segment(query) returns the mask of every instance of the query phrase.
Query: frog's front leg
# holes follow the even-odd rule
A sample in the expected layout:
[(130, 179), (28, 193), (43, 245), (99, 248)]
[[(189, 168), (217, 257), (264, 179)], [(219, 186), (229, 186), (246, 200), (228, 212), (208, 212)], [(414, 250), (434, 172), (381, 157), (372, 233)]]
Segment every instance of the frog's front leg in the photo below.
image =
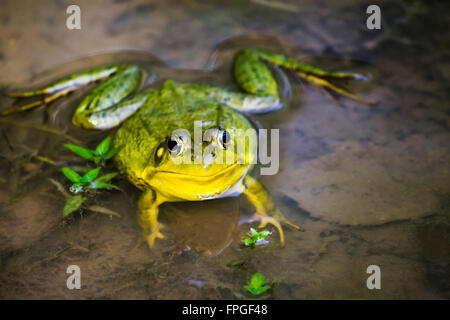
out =
[(144, 192), (144, 193), (139, 200), (138, 205), (139, 214), (138, 218), (139, 224), (143, 233), (143, 238), (147, 243), (150, 248), (152, 248), (156, 239), (163, 239), (164, 235), (160, 232), (163, 226), (158, 220), (159, 206), (165, 201), (151, 190), (149, 190)]
[(256, 209), (256, 213), (254, 215), (252, 220), (261, 221), (259, 228), (264, 228), (267, 224), (271, 224), (275, 226), (279, 232), (281, 245), (284, 245), (284, 234), (280, 223), (284, 223), (296, 229), (301, 229), (300, 227), (288, 221), (276, 206), (266, 189), (258, 181), (247, 175), (244, 180), (245, 189), (244, 193), (249, 201), (253, 204)]

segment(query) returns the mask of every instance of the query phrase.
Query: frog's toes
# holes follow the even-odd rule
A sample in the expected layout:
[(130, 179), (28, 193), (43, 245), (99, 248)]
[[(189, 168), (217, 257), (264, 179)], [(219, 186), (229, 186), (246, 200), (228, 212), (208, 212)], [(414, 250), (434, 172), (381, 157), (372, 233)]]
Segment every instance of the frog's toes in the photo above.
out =
[(279, 221), (272, 217), (265, 215), (260, 214), (256, 212), (253, 216), (252, 220), (255, 221), (260, 221), (258, 228), (264, 228), (267, 224), (271, 224), (277, 228), (280, 238), (281, 245), (285, 246), (284, 245), (284, 233), (280, 224)]
[[(266, 226), (269, 222), (265, 219), (261, 220), (261, 221), (258, 227), (259, 229), (263, 228), (267, 227)], [(255, 215), (255, 217), (254, 215), (255, 220), (260, 220), (260, 217), (259, 217)]]
[(150, 234), (146, 237), (147, 245), (148, 243), (149, 248), (153, 248), (155, 240), (158, 238), (160, 239), (164, 239), (165, 237), (161, 232), (157, 231)]
[(153, 248), (155, 240), (158, 239), (164, 239), (165, 237), (160, 231), (163, 227), (160, 223), (151, 233), (146, 236), (146, 240), (149, 247), (149, 248)]

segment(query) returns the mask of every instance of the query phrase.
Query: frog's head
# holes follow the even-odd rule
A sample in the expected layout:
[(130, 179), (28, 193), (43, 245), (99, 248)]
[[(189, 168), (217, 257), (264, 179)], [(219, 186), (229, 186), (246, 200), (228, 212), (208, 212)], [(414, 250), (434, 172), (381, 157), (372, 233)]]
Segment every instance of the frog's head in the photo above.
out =
[(229, 109), (222, 112), (220, 119), (209, 120), (203, 116), (201, 121), (195, 120), (191, 123), (187, 122), (183, 123), (184, 128), (177, 128), (166, 138), (155, 145), (152, 152), (153, 154), (144, 171), (144, 178), (149, 185), (167, 198), (174, 198), (186, 200), (198, 200), (218, 197), (226, 191), (238, 192), (232, 188), (241, 180), (256, 161), (257, 138), (256, 133), (247, 119), (233, 110)]

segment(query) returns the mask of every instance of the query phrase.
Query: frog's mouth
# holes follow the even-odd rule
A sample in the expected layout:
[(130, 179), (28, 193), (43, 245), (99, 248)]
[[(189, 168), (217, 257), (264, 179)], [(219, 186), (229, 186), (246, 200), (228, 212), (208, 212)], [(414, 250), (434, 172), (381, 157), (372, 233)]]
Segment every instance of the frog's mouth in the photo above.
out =
[(150, 185), (166, 197), (171, 199), (190, 200), (200, 200), (206, 198), (212, 198), (217, 197), (239, 181), (247, 172), (250, 166), (239, 164), (232, 164), (220, 170), (209, 173), (197, 173), (170, 171), (158, 171), (154, 173), (150, 181)]
[(241, 164), (232, 164), (220, 170), (214, 172), (208, 173), (204, 173), (200, 171), (202, 170), (198, 170), (198, 173), (190, 173), (179, 171), (162, 170), (158, 170), (155, 174), (176, 175), (180, 176), (184, 176), (191, 179), (201, 179), (199, 180), (214, 178), (224, 174), (237, 168), (237, 166), (241, 166)]

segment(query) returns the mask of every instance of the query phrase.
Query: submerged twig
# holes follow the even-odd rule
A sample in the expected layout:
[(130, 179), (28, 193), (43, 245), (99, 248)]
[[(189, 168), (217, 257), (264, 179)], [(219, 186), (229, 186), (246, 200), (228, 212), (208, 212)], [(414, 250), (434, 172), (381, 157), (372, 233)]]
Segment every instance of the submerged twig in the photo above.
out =
[(54, 185), (55, 185), (58, 191), (61, 192), (66, 199), (71, 197), (71, 195), (66, 191), (62, 185), (62, 184), (55, 180), (51, 178), (49, 178), (49, 181)]
[(48, 157), (35, 155), (34, 157), (38, 160), (45, 163), (56, 166), (58, 164), (55, 161), (49, 158)]
[(111, 210), (100, 206), (94, 205), (92, 206), (90, 206), (87, 208), (88, 210), (96, 212), (101, 213), (112, 216), (117, 216), (115, 217), (121, 218), (121, 215), (116, 212), (115, 212)]
[(66, 139), (74, 143), (81, 144), (81, 141), (59, 130), (51, 128), (49, 128), (45, 126), (41, 126), (26, 124), (15, 121), (8, 119), (0, 119), (0, 123), (4, 123), (9, 124), (20, 127), (41, 131), (47, 133), (53, 134), (64, 137)]
[(63, 253), (68, 250), (72, 248), (72, 244), (70, 243), (69, 243), (64, 246), (64, 247), (59, 249), (52, 254), (42, 260), (41, 262), (48, 262), (52, 261), (56, 259)]
[(298, 7), (294, 5), (289, 4), (278, 1), (258, 0), (252, 0), (250, 1), (256, 4), (276, 9), (292, 12), (297, 13), (300, 11)]
[(14, 152), (14, 149), (4, 129), (2, 127), (1, 129), (2, 135), (9, 148), (11, 152)]

